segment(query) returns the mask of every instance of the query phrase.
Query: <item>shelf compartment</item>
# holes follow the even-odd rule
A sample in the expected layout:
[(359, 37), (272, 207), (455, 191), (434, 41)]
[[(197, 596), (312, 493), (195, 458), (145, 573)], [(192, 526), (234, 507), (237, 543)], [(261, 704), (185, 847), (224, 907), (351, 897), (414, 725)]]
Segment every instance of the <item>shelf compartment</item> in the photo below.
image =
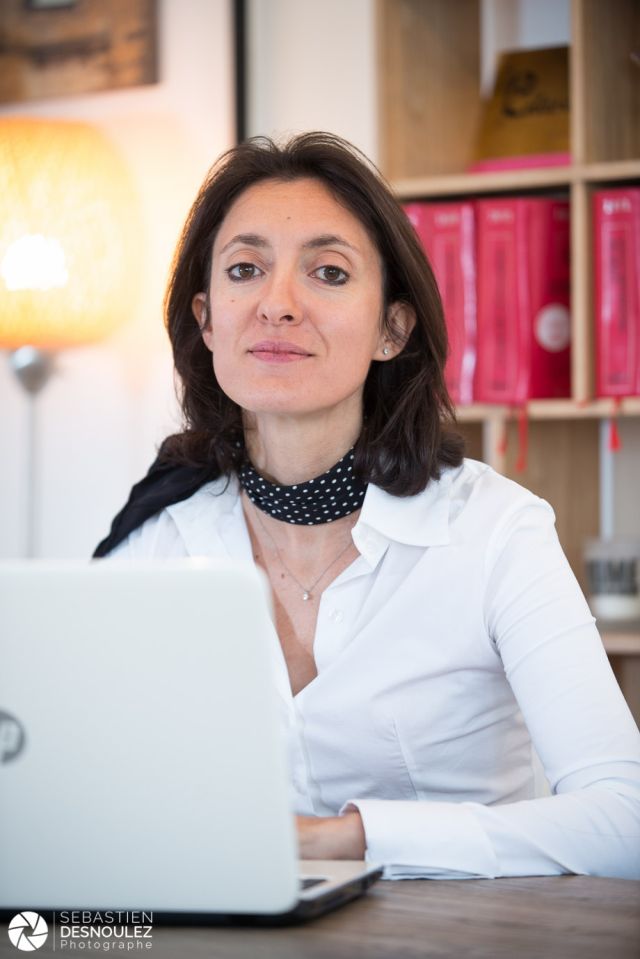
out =
[(575, 156), (582, 161), (596, 163), (602, 161), (624, 161), (640, 156), (640, 67), (635, 58), (640, 50), (640, 4), (635, 0), (574, 0), (572, 11), (573, 50), (573, 84), (578, 101), (572, 100), (572, 110), (577, 107), (580, 122), (575, 127)]
[[(583, 589), (586, 585), (583, 557), (585, 540), (599, 536), (600, 485), (598, 471), (594, 468), (599, 456), (599, 422), (593, 419), (571, 420), (531, 420), (528, 427), (528, 452), (525, 470), (516, 469), (519, 450), (517, 421), (511, 420), (506, 422), (507, 444), (504, 459), (504, 471), (509, 477), (551, 503), (556, 514), (556, 523), (559, 539), (575, 574)], [(587, 475), (590, 482), (584, 482)]]
[(480, 10), (478, 0), (378, 0), (377, 12), (380, 139), (382, 168), (387, 176), (392, 179), (423, 174), (431, 175), (466, 169), (472, 161), (473, 137), (478, 126), (482, 104), (480, 92)]

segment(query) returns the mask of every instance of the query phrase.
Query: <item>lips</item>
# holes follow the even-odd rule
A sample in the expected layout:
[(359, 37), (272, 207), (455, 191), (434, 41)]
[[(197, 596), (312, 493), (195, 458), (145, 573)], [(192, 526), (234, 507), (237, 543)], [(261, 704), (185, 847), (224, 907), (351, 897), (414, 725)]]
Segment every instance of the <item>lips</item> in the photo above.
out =
[(261, 341), (251, 346), (249, 352), (257, 358), (274, 362), (285, 362), (288, 360), (298, 360), (308, 357), (312, 355), (305, 349), (294, 343), (277, 339), (276, 341)]

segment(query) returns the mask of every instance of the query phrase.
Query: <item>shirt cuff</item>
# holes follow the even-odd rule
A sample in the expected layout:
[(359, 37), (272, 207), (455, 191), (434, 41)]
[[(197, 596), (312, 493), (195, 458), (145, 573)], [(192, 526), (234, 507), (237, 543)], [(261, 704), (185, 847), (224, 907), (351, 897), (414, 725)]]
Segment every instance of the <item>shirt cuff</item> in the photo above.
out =
[(494, 878), (500, 874), (499, 863), (486, 833), (466, 804), (446, 802), (350, 799), (341, 809), (340, 814), (357, 808), (362, 818), (366, 839), (366, 860), (385, 866), (385, 878)]

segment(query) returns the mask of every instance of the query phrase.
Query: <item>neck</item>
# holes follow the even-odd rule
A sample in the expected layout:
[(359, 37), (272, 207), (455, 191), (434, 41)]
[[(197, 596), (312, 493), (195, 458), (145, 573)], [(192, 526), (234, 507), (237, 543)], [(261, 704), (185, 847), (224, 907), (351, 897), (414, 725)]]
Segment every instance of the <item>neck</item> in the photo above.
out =
[(260, 511), (249, 499), (244, 491), (241, 494), (244, 517), (261, 542), (260, 531), (264, 532), (271, 545), (284, 551), (284, 556), (289, 558), (304, 571), (305, 578), (310, 578), (310, 574), (322, 564), (326, 556), (327, 561), (336, 555), (336, 545), (345, 546), (351, 542), (351, 531), (356, 524), (360, 514), (360, 509), (349, 515), (341, 518), (330, 524), (307, 526), (284, 523)]
[(354, 444), (361, 430), (361, 417), (355, 422), (333, 422), (331, 417), (317, 416), (302, 419), (298, 417), (245, 415), (245, 444), (249, 458), (257, 471), (269, 481), (286, 485), (301, 483), (320, 475), (332, 467)]

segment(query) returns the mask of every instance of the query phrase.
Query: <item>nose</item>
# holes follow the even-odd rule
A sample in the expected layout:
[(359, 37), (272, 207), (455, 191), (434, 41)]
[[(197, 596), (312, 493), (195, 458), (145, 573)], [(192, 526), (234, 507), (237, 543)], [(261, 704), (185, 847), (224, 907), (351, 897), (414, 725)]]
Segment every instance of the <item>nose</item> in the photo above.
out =
[(289, 272), (284, 270), (273, 272), (262, 286), (261, 295), (258, 305), (258, 318), (264, 322), (277, 325), (284, 324), (294, 324), (302, 320), (302, 312), (295, 289), (294, 281)]

